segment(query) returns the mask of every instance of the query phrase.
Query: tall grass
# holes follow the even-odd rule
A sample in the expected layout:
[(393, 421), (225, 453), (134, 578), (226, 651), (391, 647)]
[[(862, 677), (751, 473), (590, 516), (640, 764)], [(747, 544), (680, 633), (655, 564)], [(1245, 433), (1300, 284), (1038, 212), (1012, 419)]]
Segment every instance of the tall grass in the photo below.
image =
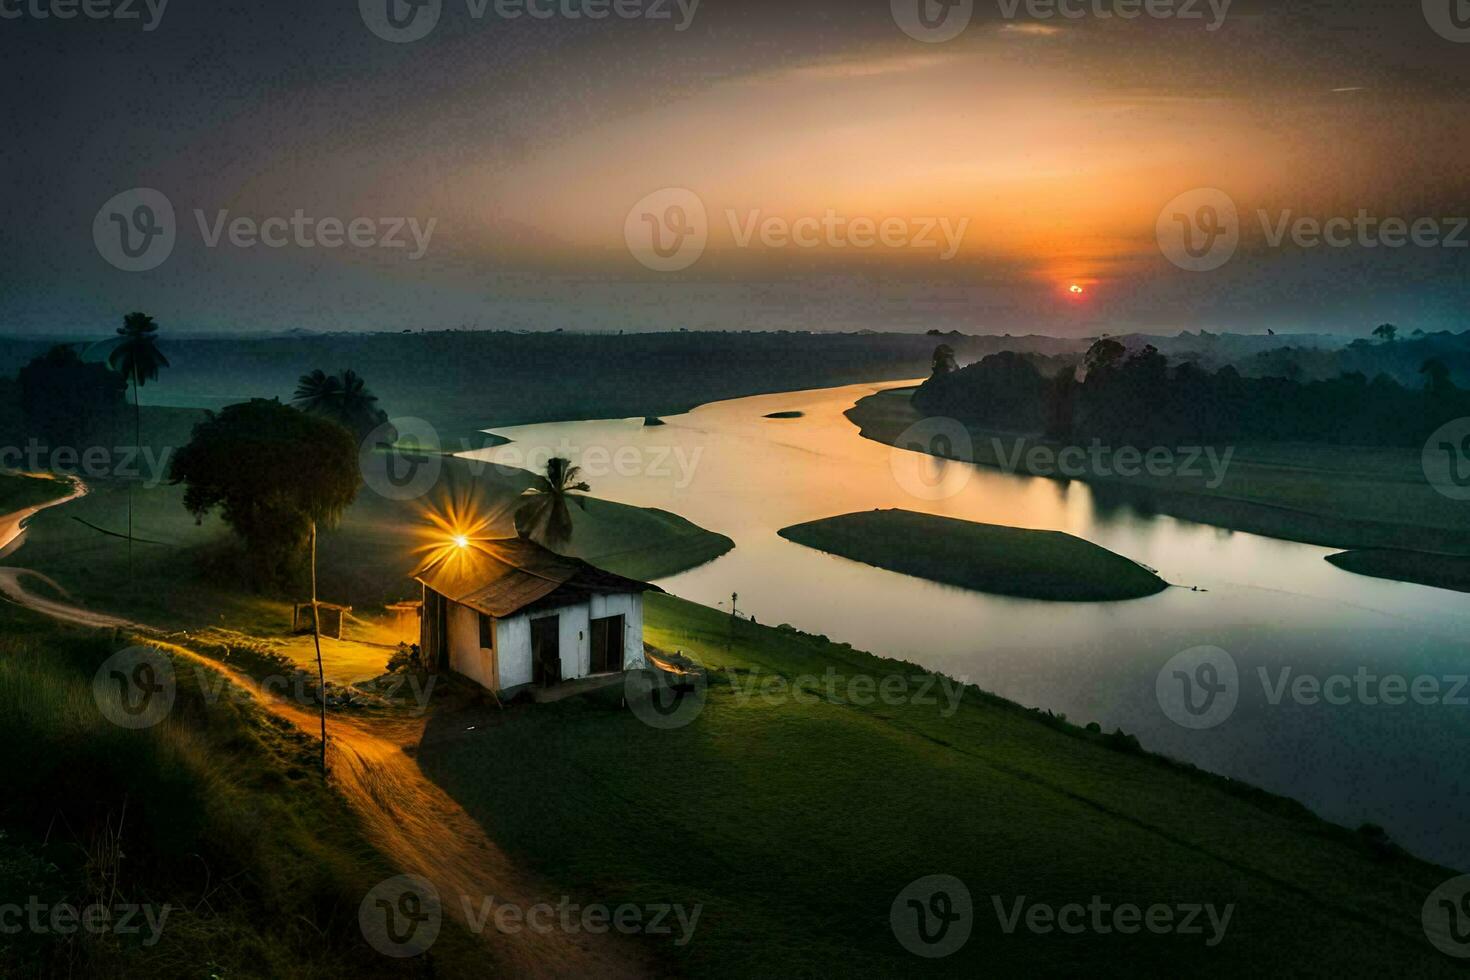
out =
[(60, 630), (17, 611), (0, 609), (0, 826), (0, 901), (22, 904), (32, 896), (46, 905), (137, 904), (171, 907), (159, 940), (150, 946), (148, 930), (133, 936), (41, 933), (0, 934), (0, 976), (258, 976), (323, 977), (395, 974), (400, 970), (364, 945), (357, 926), (357, 905), (368, 888), (393, 872), (361, 839), (344, 804), (311, 773), (311, 742), (252, 703), (216, 695), (218, 678), (177, 659), (178, 698), (168, 719), (156, 727), (131, 731), (108, 722), (95, 701), (91, 681), (99, 665), (125, 641)]

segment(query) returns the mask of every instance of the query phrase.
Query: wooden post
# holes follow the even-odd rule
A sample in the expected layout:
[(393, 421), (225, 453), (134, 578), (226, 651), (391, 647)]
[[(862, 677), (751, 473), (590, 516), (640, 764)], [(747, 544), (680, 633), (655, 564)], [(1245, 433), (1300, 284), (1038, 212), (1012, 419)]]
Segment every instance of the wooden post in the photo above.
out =
[(326, 709), (327, 709), (323, 662), (320, 641), (320, 628), (317, 592), (317, 524), (314, 519), (311, 524), (311, 592), (313, 636), (319, 675), (319, 687), (321, 730), (320, 762), (322, 775), (325, 780), (327, 772), (326, 752), (327, 748)]

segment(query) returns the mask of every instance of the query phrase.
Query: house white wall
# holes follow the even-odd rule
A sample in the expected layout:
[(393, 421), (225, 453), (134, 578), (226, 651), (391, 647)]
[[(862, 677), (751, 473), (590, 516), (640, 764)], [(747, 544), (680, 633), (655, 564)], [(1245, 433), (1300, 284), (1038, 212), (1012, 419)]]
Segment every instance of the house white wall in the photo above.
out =
[(450, 602), (448, 612), (448, 634), (451, 668), (488, 688), (502, 690), (532, 683), (531, 621), (554, 616), (558, 618), (559, 650), (563, 680), (584, 677), (590, 673), (591, 619), (618, 615), (624, 616), (624, 668), (631, 669), (646, 666), (643, 645), (643, 604), (641, 594), (592, 596), (591, 601), (494, 620), (495, 651), (482, 650), (479, 645), (479, 612), (462, 605)]
[(480, 647), (479, 612), (466, 606), (450, 602), (447, 611), (450, 665), (452, 669), (487, 687), (495, 688), (494, 667), (494, 652)]

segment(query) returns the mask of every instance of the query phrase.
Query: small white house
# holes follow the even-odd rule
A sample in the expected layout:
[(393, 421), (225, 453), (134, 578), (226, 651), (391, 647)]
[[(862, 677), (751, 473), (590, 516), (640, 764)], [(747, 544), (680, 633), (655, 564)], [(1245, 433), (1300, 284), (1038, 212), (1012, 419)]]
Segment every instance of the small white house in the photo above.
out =
[(517, 538), (473, 543), (452, 552), (414, 577), (424, 587), (419, 641), (427, 663), (439, 669), (452, 670), (499, 694), (512, 694), (530, 685), (541, 687), (575, 679), (617, 674), (646, 666), (643, 639), (643, 593), (659, 587), (601, 570), (579, 559), (561, 556), (529, 540)]

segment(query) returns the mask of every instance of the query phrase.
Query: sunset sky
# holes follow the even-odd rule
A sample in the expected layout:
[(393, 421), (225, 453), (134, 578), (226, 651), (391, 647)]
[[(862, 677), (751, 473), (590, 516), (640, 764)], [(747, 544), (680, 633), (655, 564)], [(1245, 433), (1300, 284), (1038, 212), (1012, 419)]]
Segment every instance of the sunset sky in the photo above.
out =
[[(0, 333), (93, 331), (137, 306), (175, 330), (388, 329), (472, 326), (541, 329), (880, 329), (1072, 334), (1139, 329), (1327, 330), (1361, 334), (1383, 319), (1426, 329), (1464, 329), (1470, 248), (1271, 247), (1257, 216), (1441, 218), (1470, 215), (1470, 129), (1465, 113), (1470, 47), (1435, 34), (1417, 3), (1234, 3), (1216, 31), (1199, 20), (1002, 17), (998, 3), (978, 3), (970, 27), (948, 43), (921, 43), (898, 29), (887, 2), (701, 2), (686, 31), (673, 20), (502, 20), (446, 0), (435, 30), (415, 43), (391, 44), (370, 32), (354, 2), (305, 5), (173, 0), (151, 32), (136, 23), (0, 19), (6, 75)], [(402, 250), (207, 247), (196, 216), (290, 217), (298, 209), (313, 217), (413, 218), (434, 231), (420, 260)], [(925, 248), (741, 247), (731, 230), (758, 217), (964, 222), (965, 236), (950, 261)], [(1154, 230), (1164, 203), (1199, 186), (1224, 190), (1241, 212), (1240, 250), (1221, 269), (1186, 272), (1162, 255)], [(640, 198), (668, 187), (692, 190), (708, 209), (708, 249), (688, 270), (664, 274), (640, 266), (625, 244), (624, 223)], [(122, 272), (100, 257), (91, 226), (104, 201), (135, 186), (159, 189), (176, 209), (177, 243), (166, 261), (148, 272)]]

